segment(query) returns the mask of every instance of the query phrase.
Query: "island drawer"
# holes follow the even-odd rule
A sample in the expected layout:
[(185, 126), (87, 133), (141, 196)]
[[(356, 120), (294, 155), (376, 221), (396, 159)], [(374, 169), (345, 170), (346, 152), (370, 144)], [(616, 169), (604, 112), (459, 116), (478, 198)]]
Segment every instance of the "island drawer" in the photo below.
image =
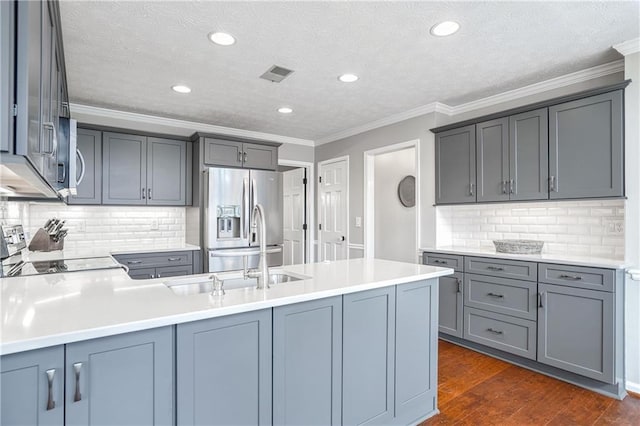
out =
[(615, 274), (615, 270), (589, 267), (582, 267), (578, 266), (540, 263), (539, 266), (539, 281), (546, 283), (588, 289), (612, 292), (614, 291)]
[(113, 257), (120, 263), (132, 269), (168, 266), (173, 266), (192, 265), (193, 261), (193, 251), (180, 251), (178, 252), (166, 252), (146, 253), (134, 254), (114, 255)]
[(537, 282), (508, 279), (474, 274), (465, 274), (464, 283), (464, 302), (465, 306), (481, 309), (531, 320), (536, 320), (537, 316), (537, 309), (536, 305), (537, 297)]
[(463, 256), (454, 255), (429, 252), (423, 252), (423, 264), (428, 265), (436, 266), (447, 267), (451, 268), (458, 272), (463, 272)]
[(537, 263), (533, 262), (519, 261), (500, 259), (476, 257), (470, 257), (466, 256), (464, 268), (465, 273), (473, 273), (500, 277), (533, 281), (537, 281)]
[(477, 309), (465, 307), (464, 316), (464, 332), (463, 337), (468, 340), (531, 359), (536, 359), (536, 322), (532, 321)]

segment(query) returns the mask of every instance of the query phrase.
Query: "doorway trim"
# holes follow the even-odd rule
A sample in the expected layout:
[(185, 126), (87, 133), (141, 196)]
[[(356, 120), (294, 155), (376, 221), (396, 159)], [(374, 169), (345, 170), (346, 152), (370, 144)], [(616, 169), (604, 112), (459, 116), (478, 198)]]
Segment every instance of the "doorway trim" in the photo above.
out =
[[(350, 202), (349, 198), (350, 194), (350, 190), (349, 186), (350, 182), (350, 168), (349, 155), (346, 155), (317, 162), (318, 170), (318, 174), (320, 177), (320, 167), (327, 164), (342, 161), (346, 161), (346, 177), (345, 175), (346, 183), (346, 215), (347, 219), (345, 224), (346, 228), (346, 238), (345, 243), (346, 259), (350, 258), (349, 248), (350, 234)], [(318, 237), (317, 242), (319, 248), (321, 247), (322, 241), (322, 231), (316, 228)], [(320, 259), (318, 255), (318, 262), (324, 261), (324, 259)], [(318, 208), (321, 204), (318, 200)], [(315, 183), (319, 185), (319, 182)], [(318, 215), (320, 217), (319, 212)]]
[(410, 148), (415, 148), (416, 198), (416, 231), (414, 252), (418, 249), (420, 234), (420, 213), (421, 209), (420, 184), (420, 139), (411, 140), (370, 150), (364, 152), (364, 241), (364, 258), (373, 258), (375, 251), (375, 180), (375, 156), (381, 154), (388, 153)]
[(315, 248), (313, 231), (315, 228), (315, 184), (314, 163), (302, 161), (294, 160), (278, 159), (278, 165), (305, 168), (307, 178), (306, 193), (305, 195), (307, 199), (307, 219), (306, 252), (308, 253), (308, 257), (305, 261), (305, 263), (313, 263), (315, 256)]

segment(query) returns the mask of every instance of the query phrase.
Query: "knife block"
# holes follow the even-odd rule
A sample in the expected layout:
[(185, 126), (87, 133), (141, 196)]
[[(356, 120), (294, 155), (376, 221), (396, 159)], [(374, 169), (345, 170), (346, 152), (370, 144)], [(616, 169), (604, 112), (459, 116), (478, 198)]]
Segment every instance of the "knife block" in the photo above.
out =
[(64, 237), (57, 242), (54, 241), (52, 236), (49, 235), (43, 228), (39, 228), (38, 230), (32, 239), (28, 247), (30, 251), (41, 251), (46, 252), (58, 250), (63, 250), (64, 246)]

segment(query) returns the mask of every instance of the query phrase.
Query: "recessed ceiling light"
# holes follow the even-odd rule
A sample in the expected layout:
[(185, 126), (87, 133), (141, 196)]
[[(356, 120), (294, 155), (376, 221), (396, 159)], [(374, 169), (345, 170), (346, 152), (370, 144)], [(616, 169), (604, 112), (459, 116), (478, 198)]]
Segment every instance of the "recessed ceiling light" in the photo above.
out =
[(353, 74), (344, 74), (338, 77), (338, 79), (342, 82), (349, 83), (357, 81), (359, 78), (357, 75)]
[(216, 44), (223, 46), (228, 46), (232, 45), (236, 42), (235, 38), (231, 35), (226, 33), (220, 32), (211, 32), (208, 36), (211, 41)]
[(441, 37), (448, 36), (453, 34), (459, 30), (460, 26), (457, 22), (453, 21), (445, 21), (440, 23), (433, 26), (430, 31), (432, 35)]
[(278, 113), (279, 112), (283, 114), (289, 114), (293, 112), (293, 109), (289, 107), (282, 107), (278, 109)]
[(191, 90), (188, 86), (182, 85), (176, 85), (172, 86), (172, 88), (175, 92), (184, 94), (192, 92), (191, 91)]

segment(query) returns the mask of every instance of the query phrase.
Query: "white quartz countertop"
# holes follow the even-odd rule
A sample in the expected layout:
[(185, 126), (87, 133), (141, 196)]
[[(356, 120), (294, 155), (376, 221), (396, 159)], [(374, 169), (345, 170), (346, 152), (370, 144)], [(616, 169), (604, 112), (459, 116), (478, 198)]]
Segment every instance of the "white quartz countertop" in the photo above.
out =
[(435, 252), (445, 254), (486, 257), (530, 261), (559, 264), (563, 264), (614, 269), (625, 269), (628, 265), (622, 260), (577, 255), (565, 254), (509, 254), (496, 252), (495, 249), (487, 248), (451, 247), (444, 247), (440, 248), (421, 248), (420, 250), (424, 252)]
[(225, 296), (212, 296), (208, 293), (180, 296), (163, 284), (166, 279), (144, 280), (132, 280), (120, 269), (8, 278), (0, 279), (0, 354), (7, 354), (50, 346), (197, 320), (273, 307), (361, 291), (452, 274), (453, 269), (373, 259), (356, 259), (332, 262), (287, 266), (277, 269), (311, 278), (298, 281), (276, 284), (265, 290), (246, 288), (227, 290)]
[(133, 248), (117, 248), (109, 247), (101, 248), (97, 247), (89, 249), (67, 249), (48, 252), (33, 251), (23, 250), (21, 257), (23, 261), (49, 261), (53, 260), (78, 258), (97, 257), (126, 254), (161, 252), (186, 251), (200, 250), (200, 247), (188, 244), (175, 245), (159, 244), (151, 244), (139, 249)]

